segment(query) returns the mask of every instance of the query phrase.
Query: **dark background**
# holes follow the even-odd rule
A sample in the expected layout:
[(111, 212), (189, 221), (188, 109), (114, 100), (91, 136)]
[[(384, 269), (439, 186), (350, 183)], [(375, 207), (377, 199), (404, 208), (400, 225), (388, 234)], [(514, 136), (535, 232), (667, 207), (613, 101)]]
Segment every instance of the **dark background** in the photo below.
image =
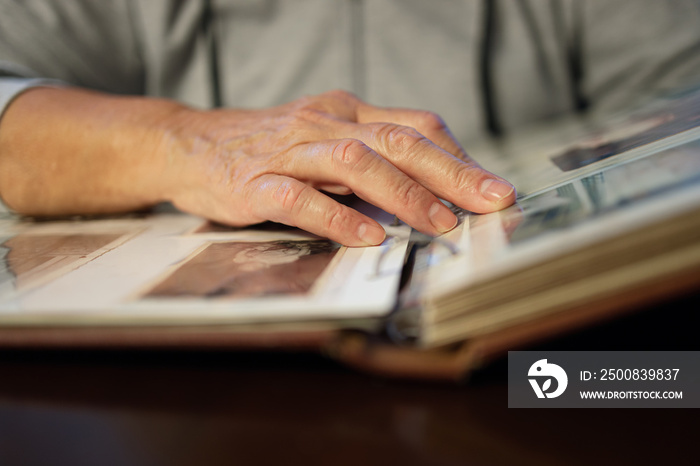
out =
[[(250, 353), (211, 351), (55, 351), (51, 350), (0, 350), (0, 465), (131, 465), (317, 464), (332, 465), (361, 464), (404, 465), (521, 464), (557, 465), (622, 464), (697, 464), (698, 411), (691, 409), (507, 409), (507, 364), (504, 358), (475, 373), (463, 384), (442, 384), (384, 379), (356, 372), (322, 356), (308, 353)], [(530, 347), (537, 350), (698, 350), (698, 316), (700, 292), (651, 307), (612, 322)]]

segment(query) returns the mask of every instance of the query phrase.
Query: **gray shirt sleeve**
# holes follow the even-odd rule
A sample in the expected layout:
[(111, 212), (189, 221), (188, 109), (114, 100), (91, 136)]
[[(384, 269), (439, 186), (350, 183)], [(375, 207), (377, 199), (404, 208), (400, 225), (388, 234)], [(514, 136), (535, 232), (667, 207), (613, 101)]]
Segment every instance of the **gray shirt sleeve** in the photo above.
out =
[(0, 76), (57, 79), (77, 86), (119, 94), (143, 94), (144, 73), (139, 34), (134, 28), (132, 1), (125, 0), (63, 0), (56, 2), (48, 2), (44, 0), (0, 0)]

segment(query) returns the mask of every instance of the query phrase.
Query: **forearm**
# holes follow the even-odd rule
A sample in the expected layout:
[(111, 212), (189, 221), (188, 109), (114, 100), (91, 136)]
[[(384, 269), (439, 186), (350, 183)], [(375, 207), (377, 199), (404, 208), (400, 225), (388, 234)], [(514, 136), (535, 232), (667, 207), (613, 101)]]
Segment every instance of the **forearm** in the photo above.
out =
[(269, 220), (295, 226), (348, 245), (355, 246), (380, 244), (386, 233), (377, 222), (322, 193), (352, 193), (396, 216), (418, 230), (434, 235), (446, 232), (458, 222), (455, 216), (437, 197), (441, 197), (473, 212), (488, 212), (509, 206), (516, 198), (513, 186), (483, 169), (466, 155), (437, 115), (419, 111), (374, 107), (341, 90), (301, 99), (271, 109), (198, 111), (167, 100), (138, 97), (118, 97), (69, 88), (37, 88), (20, 95), (9, 107), (0, 123), (0, 194), (9, 206), (22, 214), (53, 215), (118, 212), (137, 209), (168, 200), (182, 210), (237, 227)]
[(119, 212), (142, 208), (166, 199), (168, 163), (170, 163), (163, 145), (166, 123), (172, 115), (183, 109), (180, 105), (169, 101), (136, 97), (118, 97), (72, 88), (36, 88), (21, 94), (9, 107), (0, 121), (0, 194), (8, 206), (19, 213), (35, 215), (63, 215), (67, 214)]

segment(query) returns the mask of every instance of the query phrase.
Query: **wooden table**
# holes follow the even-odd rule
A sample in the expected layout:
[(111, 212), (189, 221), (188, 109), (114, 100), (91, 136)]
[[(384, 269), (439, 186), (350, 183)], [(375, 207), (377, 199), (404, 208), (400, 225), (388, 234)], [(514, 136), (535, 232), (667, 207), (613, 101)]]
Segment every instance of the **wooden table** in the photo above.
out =
[[(130, 465), (197, 465), (286, 464), (360, 465), (565, 464), (696, 464), (698, 414), (695, 410), (649, 409), (516, 410), (507, 408), (506, 361), (500, 361), (477, 373), (464, 385), (441, 385), (381, 379), (356, 372), (315, 354), (204, 352), (2, 350), (0, 354), (0, 465)], [(582, 350), (699, 350), (697, 335), (700, 293), (655, 307), (608, 324), (542, 344), (533, 349)]]

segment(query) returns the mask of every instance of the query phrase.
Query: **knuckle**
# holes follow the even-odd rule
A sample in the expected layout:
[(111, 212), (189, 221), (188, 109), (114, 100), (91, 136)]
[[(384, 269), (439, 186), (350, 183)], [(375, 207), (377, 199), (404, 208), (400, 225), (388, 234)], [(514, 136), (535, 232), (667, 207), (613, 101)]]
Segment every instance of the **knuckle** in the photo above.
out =
[(421, 204), (426, 190), (416, 182), (410, 179), (407, 179), (400, 184), (397, 189), (396, 195), (403, 205), (410, 210), (417, 210)]
[[(242, 183), (234, 190), (241, 196), (242, 202), (238, 207), (244, 215), (257, 218), (272, 219), (278, 211), (275, 196), (278, 186), (270, 180), (268, 176), (262, 175), (262, 176), (251, 178)], [(272, 197), (272, 202), (268, 199)]]
[(463, 163), (460, 169), (451, 171), (451, 180), (455, 187), (461, 188), (470, 187), (474, 187), (482, 174), (481, 170), (477, 169), (473, 164)]
[(444, 120), (436, 113), (428, 111), (419, 111), (416, 119), (418, 123), (418, 127), (430, 132), (444, 131), (447, 130), (447, 126)]
[(398, 150), (403, 153), (409, 152), (418, 145), (425, 141), (425, 137), (413, 128), (396, 124), (384, 123), (378, 127), (378, 136), (383, 143), (388, 147)]
[(304, 193), (309, 187), (300, 183), (292, 183), (287, 181), (279, 184), (273, 194), (273, 199), (279, 206), (282, 210), (293, 213), (298, 212), (303, 206)]
[(358, 140), (354, 139), (343, 139), (336, 144), (333, 149), (331, 155), (333, 160), (343, 165), (350, 165), (355, 166), (362, 162), (370, 152), (370, 150), (365, 144)]
[(348, 218), (342, 206), (338, 205), (337, 206), (326, 211), (323, 216), (323, 227), (326, 232), (344, 232), (348, 230)]

